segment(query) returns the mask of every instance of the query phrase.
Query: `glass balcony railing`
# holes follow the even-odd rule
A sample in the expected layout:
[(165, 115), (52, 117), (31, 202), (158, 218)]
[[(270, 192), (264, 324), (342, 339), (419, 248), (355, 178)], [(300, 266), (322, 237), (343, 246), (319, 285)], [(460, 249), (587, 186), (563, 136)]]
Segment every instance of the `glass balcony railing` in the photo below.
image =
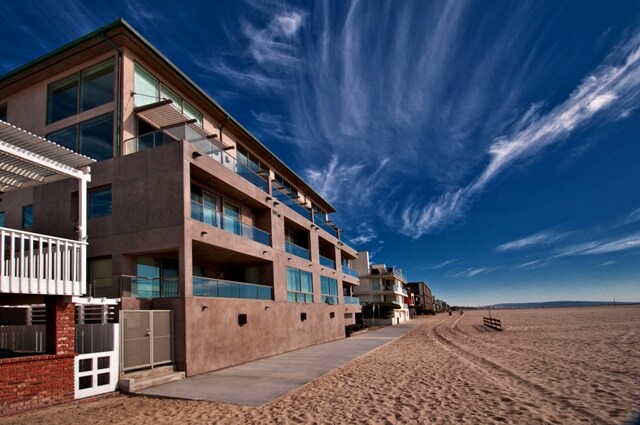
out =
[(200, 277), (193, 277), (193, 296), (224, 298), (250, 299), (261, 300), (272, 300), (272, 287), (270, 286), (230, 281)]
[(178, 141), (178, 138), (164, 131), (157, 131), (146, 134), (140, 136), (125, 140), (123, 144), (123, 154), (126, 155), (153, 148), (172, 142)]
[(321, 255), (319, 256), (320, 264), (330, 268), (335, 269), (336, 267), (335, 261)]
[(314, 224), (315, 224), (333, 236), (337, 238), (338, 238), (338, 231), (332, 227), (321, 217), (316, 215), (313, 219)]
[(352, 269), (347, 266), (343, 265), (342, 268), (342, 272), (348, 275), (358, 278), (359, 276), (358, 272), (356, 270)]
[(357, 297), (347, 296), (343, 296), (344, 304), (350, 304), (359, 305), (360, 303), (360, 299)]
[(303, 247), (297, 245), (288, 241), (285, 241), (285, 248), (286, 252), (308, 260), (312, 259), (311, 258), (309, 250)]
[(286, 205), (307, 219), (311, 221), (311, 211), (299, 204), (293, 199), (281, 190), (274, 186), (272, 188), (272, 193), (273, 197), (283, 204)]
[(216, 160), (226, 167), (264, 191), (268, 193), (269, 188), (267, 178), (245, 165), (240, 163), (234, 158), (215, 145), (210, 140), (188, 126), (183, 124), (143, 135), (126, 140), (123, 144), (123, 154), (125, 155), (156, 147), (168, 143), (181, 140), (184, 140), (194, 145), (204, 152), (210, 157)]
[(178, 285), (179, 281), (179, 277), (161, 278), (154, 278), (134, 276), (119, 276), (123, 296), (142, 299), (157, 298), (171, 298), (179, 296)]
[(191, 218), (209, 225), (215, 227), (222, 229), (228, 232), (260, 243), (265, 245), (270, 246), (271, 242), (269, 233), (242, 222), (239, 219), (223, 214), (216, 210), (192, 200), (191, 203)]

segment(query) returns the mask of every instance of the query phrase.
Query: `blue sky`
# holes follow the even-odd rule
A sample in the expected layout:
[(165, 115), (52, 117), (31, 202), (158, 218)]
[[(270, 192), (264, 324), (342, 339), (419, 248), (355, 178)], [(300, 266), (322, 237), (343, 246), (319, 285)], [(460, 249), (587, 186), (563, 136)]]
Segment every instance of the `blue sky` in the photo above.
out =
[(336, 207), (335, 220), (357, 247), (372, 252), (374, 260), (402, 268), (410, 280), (426, 280), (438, 297), (459, 305), (556, 300), (599, 300), (640, 301), (640, 5), (637, 1), (363, 1), (264, 2), (260, 1), (148, 1), (6, 0), (0, 3), (0, 74), (10, 70), (122, 16)]

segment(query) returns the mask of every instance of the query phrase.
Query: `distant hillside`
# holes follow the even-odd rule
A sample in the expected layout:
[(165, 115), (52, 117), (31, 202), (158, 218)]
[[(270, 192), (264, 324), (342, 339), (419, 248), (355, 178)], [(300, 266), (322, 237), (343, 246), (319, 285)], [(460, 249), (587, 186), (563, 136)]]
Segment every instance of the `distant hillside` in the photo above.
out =
[[(487, 306), (485, 307), (496, 308), (550, 308), (571, 307), (594, 306), (614, 305), (613, 301), (604, 301), (606, 302), (598, 301), (549, 301), (545, 302), (516, 303), (504, 303)], [(616, 302), (615, 305), (624, 305), (633, 304), (635, 303), (623, 302)]]

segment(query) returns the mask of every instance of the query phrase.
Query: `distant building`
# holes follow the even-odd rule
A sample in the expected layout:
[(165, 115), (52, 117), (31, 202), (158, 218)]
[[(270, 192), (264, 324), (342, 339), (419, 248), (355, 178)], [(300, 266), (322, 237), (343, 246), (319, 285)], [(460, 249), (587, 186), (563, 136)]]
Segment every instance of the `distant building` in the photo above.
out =
[(421, 281), (419, 282), (411, 282), (407, 284), (409, 291), (413, 295), (415, 312), (419, 315), (424, 314), (430, 314), (435, 313), (434, 298), (431, 290), (425, 282)]
[(394, 267), (386, 267), (386, 265), (381, 263), (369, 263), (369, 253), (366, 251), (361, 251), (354, 262), (355, 267), (358, 272), (360, 280), (360, 285), (353, 287), (354, 295), (359, 297), (361, 304), (389, 303), (393, 303), (401, 307), (393, 311), (392, 318), (381, 320), (382, 324), (397, 324), (409, 320), (409, 305), (411, 297), (406, 287), (407, 283), (401, 269)]

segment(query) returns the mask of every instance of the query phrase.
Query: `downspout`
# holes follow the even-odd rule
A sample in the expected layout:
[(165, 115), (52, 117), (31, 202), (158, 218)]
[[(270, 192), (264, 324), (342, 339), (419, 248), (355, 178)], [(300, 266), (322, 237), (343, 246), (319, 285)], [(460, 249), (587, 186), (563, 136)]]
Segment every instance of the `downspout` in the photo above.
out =
[(222, 144), (223, 139), (223, 135), (222, 131), (226, 125), (229, 120), (230, 120), (230, 116), (227, 115), (224, 122), (218, 130), (219, 130), (219, 139)]
[(121, 98), (122, 86), (123, 65), (121, 49), (110, 39), (103, 32), (99, 35), (117, 52), (117, 79), (116, 102), (116, 111), (117, 115), (116, 120), (116, 157), (121, 157), (121, 141), (122, 119), (122, 102)]

